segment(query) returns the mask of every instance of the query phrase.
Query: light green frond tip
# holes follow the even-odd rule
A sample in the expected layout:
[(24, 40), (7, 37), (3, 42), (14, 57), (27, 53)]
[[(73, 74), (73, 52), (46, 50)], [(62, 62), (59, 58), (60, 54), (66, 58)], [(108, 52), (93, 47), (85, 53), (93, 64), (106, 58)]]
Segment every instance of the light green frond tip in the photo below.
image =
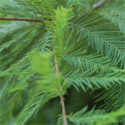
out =
[(41, 79), (37, 81), (37, 82), (39, 86), (39, 87), (43, 93), (45, 93), (49, 94), (49, 95), (51, 98), (56, 97), (62, 95), (64, 95), (66, 92), (66, 88), (67, 90), (68, 85), (66, 85), (66, 81), (64, 81), (64, 83), (62, 87), (61, 88), (62, 81), (63, 83), (62, 78), (63, 80), (61, 72), (58, 76), (52, 65), (51, 54), (47, 53), (39, 53), (41, 52), (37, 53), (32, 57), (31, 62), (33, 67), (36, 72), (41, 74)]
[(31, 59), (31, 63), (35, 71), (41, 74), (42, 75), (47, 76), (52, 73), (52, 69), (53, 70), (51, 65), (51, 61), (50, 57), (51, 59), (51, 54), (47, 53), (43, 53), (37, 52)]
[(102, 119), (98, 120), (96, 124), (97, 125), (101, 125), (101, 124), (105, 125), (116, 124), (118, 123), (118, 119), (121, 117), (124, 117), (125, 119), (125, 105), (123, 106), (119, 109), (115, 111), (113, 111), (110, 113), (105, 114)]
[(72, 20), (73, 14), (72, 8), (65, 8), (61, 6), (62, 7), (57, 8), (55, 11), (55, 15), (52, 20), (51, 22), (47, 22), (45, 23), (49, 26), (49, 30), (53, 31), (52, 32), (52, 39), (54, 43), (54, 53), (57, 58), (57, 60), (58, 64), (61, 60), (64, 54), (65, 39), (65, 35), (68, 29), (69, 23), (70, 25), (70, 23), (71, 18)]
[(55, 23), (58, 23), (56, 22), (67, 24), (69, 20), (73, 17), (73, 12), (72, 8), (65, 8), (61, 6), (62, 7), (57, 8), (57, 10), (55, 10)]

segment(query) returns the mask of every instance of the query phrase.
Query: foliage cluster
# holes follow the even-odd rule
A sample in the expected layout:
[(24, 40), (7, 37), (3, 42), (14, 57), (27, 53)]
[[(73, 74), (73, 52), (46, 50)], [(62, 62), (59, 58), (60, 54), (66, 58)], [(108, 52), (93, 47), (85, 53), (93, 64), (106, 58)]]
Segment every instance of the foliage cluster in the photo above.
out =
[[(31, 119), (37, 115), (38, 111), (44, 111), (45, 106), (50, 103), (55, 99), (68, 95), (70, 90), (76, 91), (78, 93), (84, 93), (89, 92), (93, 97), (95, 104), (101, 103), (101, 106), (95, 106), (95, 108), (90, 109), (85, 107), (75, 113), (67, 112), (67, 119), (69, 124), (79, 125), (83, 124), (88, 125), (111, 125), (124, 124), (125, 108), (124, 104), (125, 102), (125, 84), (124, 86), (125, 78), (125, 22), (124, 24), (125, 14), (124, 0), (112, 0), (105, 3), (96, 10), (93, 6), (98, 3), (98, 0), (20, 0), (0, 0), (0, 17), (18, 17), (44, 20), (42, 22), (0, 21), (0, 54), (1, 52), (0, 64), (0, 125), (9, 124), (16, 125), (32, 124)], [(59, 125), (65, 124), (63, 114), (61, 114), (56, 123)], [(34, 123), (37, 124), (56, 124), (55, 121), (48, 123), (43, 117), (41, 123)], [(68, 107), (72, 107), (75, 102), (72, 104), (68, 104), (67, 102), (69, 98), (65, 98), (66, 106), (67, 111)], [(57, 112), (52, 110), (51, 113), (56, 114), (53, 118), (57, 117)], [(80, 98), (79, 102), (85, 101), (85, 98)], [(78, 98), (76, 95), (72, 99)], [(48, 115), (45, 119), (49, 119)], [(58, 110), (55, 105), (55, 110)]]

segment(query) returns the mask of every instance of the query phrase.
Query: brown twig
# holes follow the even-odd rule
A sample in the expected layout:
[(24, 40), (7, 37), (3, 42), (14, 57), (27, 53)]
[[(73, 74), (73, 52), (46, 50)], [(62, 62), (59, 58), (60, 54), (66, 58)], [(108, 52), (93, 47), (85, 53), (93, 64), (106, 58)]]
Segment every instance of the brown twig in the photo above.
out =
[(93, 9), (95, 9), (95, 10), (102, 6), (103, 5), (107, 2), (111, 1), (112, 0), (107, 0), (103, 1), (105, 0), (100, 0), (99, 2), (93, 5)]
[(13, 21), (23, 21), (36, 22), (43, 22), (43, 20), (39, 19), (33, 19), (25, 18), (21, 18), (9, 17), (0, 17), (0, 20), (4, 20)]
[(66, 110), (64, 101), (64, 97), (62, 96), (60, 96), (61, 103), (62, 107), (63, 117), (64, 121), (64, 125), (68, 125), (67, 121)]
[[(16, 17), (18, 18), (14, 17), (0, 17), (0, 20), (4, 20), (13, 21), (23, 21), (36, 22), (45, 22), (43, 20), (39, 19), (34, 19), (24, 18)], [(112, 0), (107, 0), (103, 1), (105, 0), (100, 0), (99, 2), (94, 5), (93, 4), (93, 9), (97, 10), (95, 9), (97, 9), (105, 3), (110, 1)]]
[(99, 2), (93, 5), (93, 9), (97, 9), (105, 3), (103, 2), (105, 1), (101, 0)]
[[(66, 113), (66, 110), (64, 101), (64, 97), (62, 96), (60, 96), (60, 97), (62, 108), (63, 117), (64, 121), (64, 125), (68, 125)], [(59, 74), (59, 69), (56, 56), (55, 55), (54, 60), (56, 68), (56, 72), (58, 76)]]

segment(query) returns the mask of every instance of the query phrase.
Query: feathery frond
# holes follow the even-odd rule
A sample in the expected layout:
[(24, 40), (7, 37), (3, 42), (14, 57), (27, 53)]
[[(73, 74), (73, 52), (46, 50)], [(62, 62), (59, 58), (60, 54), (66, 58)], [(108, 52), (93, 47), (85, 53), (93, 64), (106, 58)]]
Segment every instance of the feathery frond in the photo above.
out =
[(116, 63), (120, 65), (121, 68), (124, 68), (125, 60), (124, 54), (125, 46), (122, 46), (125, 44), (123, 34), (119, 33), (118, 27), (116, 27), (108, 21), (98, 15), (99, 14), (93, 13), (87, 13), (89, 14), (85, 14), (75, 19), (74, 20), (72, 26), (72, 30), (77, 32), (79, 36), (79, 39), (82, 39), (84, 41), (85, 37), (87, 39), (87, 43), (93, 47), (91, 48), (95, 48), (98, 52), (100, 52), (104, 54), (115, 61)]
[(66, 80), (67, 79), (71, 82), (73, 83), (71, 84), (77, 87), (78, 86), (79, 88), (79, 86), (84, 90), (86, 90), (86, 87), (89, 88), (93, 89), (95, 87), (100, 88), (104, 87), (105, 88), (109, 88), (116, 84), (120, 84), (121, 85), (125, 80), (124, 76), (123, 74), (119, 72), (120, 73), (115, 72), (111, 72), (109, 73), (108, 71), (108, 75), (105, 71), (95, 72), (97, 71), (93, 69), (89, 70), (83, 70), (85, 69), (81, 70), (83, 69), (79, 70), (73, 71), (72, 72), (67, 75), (69, 76), (66, 76)]
[[(96, 0), (92, 1), (92, 0), (42, 0), (1, 0), (0, 3), (0, 56), (0, 103), (0, 124), (17, 124), (22, 125), (31, 123), (31, 119), (36, 116), (36, 115), (40, 109), (45, 110), (47, 104), (51, 105), (52, 99), (58, 103), (59, 102), (55, 98), (60, 97), (62, 108), (62, 113), (58, 122), (59, 125), (63, 124), (67, 125), (67, 118), (68, 122), (76, 125), (86, 124), (91, 125), (112, 124), (123, 123), (123, 116), (125, 115), (124, 108), (124, 104), (125, 102), (124, 97), (125, 85), (124, 87), (125, 75), (125, 26), (124, 22), (125, 18), (124, 0), (104, 1), (100, 4), (100, 1)], [(100, 109), (99, 111), (93, 108), (90, 110), (86, 108), (73, 114), (66, 115), (69, 111), (76, 110), (80, 105), (73, 101), (73, 104), (69, 104), (69, 98), (76, 99), (78, 95), (74, 95), (75, 92), (72, 86), (74, 86), (79, 94), (83, 93), (86, 94), (88, 89), (92, 96), (94, 101), (97, 106), (95, 107)], [(55, 109), (52, 107), (53, 111), (51, 111), (54, 119), (51, 124), (55, 124), (56, 116), (59, 112), (53, 113)], [(49, 124), (50, 118), (52, 116), (43, 116), (48, 120), (40, 122), (42, 124)], [(84, 100), (80, 98), (80, 103), (85, 104), (88, 99), (89, 98), (85, 96)], [(64, 98), (65, 94), (74, 96)], [(31, 22), (26, 20), (35, 20)], [(91, 92), (97, 92), (97, 95)], [(101, 103), (99, 107), (97, 103)], [(16, 18), (16, 21), (12, 20)], [(80, 91), (81, 87), (83, 91)]]
[(24, 108), (19, 115), (16, 121), (16, 124), (18, 125), (22, 125), (26, 123), (34, 114), (35, 117), (35, 115), (39, 110), (41, 107), (42, 109), (42, 106), (50, 99), (46, 96), (48, 95), (46, 95), (41, 92), (35, 92), (37, 93), (33, 95), (35, 96), (31, 97), (31, 98), (27, 104), (26, 104)]
[(49, 30), (52, 31), (52, 39), (54, 43), (54, 47), (55, 55), (57, 58), (58, 62), (62, 59), (64, 52), (65, 35), (66, 30), (67, 31), (69, 23), (70, 24), (69, 20), (71, 19), (73, 14), (72, 15), (72, 10), (71, 8), (67, 9), (66, 9), (62, 7), (58, 8), (55, 12), (55, 16), (52, 21), (53, 22), (46, 22), (49, 27), (48, 31)]
[(116, 123), (117, 125), (118, 121), (118, 118), (121, 116), (125, 116), (125, 112), (124, 111), (125, 107), (123, 105), (123, 107), (116, 111), (105, 114), (103, 111), (95, 110), (96, 111), (92, 110), (88, 112), (87, 111), (86, 113), (87, 109), (86, 107), (81, 110), (80, 111), (75, 113), (76, 114), (70, 114), (68, 117), (69, 120), (76, 125), (84, 124), (93, 125), (93, 124), (98, 125), (102, 125), (100, 124), (106, 125), (114, 123), (112, 124)]

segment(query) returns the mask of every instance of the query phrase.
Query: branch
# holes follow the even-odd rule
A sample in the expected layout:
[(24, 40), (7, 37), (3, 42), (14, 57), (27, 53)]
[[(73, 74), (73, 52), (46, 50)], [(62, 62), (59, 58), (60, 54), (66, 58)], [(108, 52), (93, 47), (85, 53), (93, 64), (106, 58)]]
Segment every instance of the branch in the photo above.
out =
[(105, 0), (100, 0), (99, 2), (94, 5), (93, 4), (93, 9), (95, 9), (95, 10), (99, 8), (99, 7), (103, 5), (107, 2), (111, 1), (112, 0), (107, 0), (103, 1)]
[[(4, 20), (13, 21), (22, 21), (35, 22), (45, 22), (43, 20), (39, 19), (32, 19), (26, 18), (22, 18), (18, 17), (20, 18), (16, 17), (18, 18), (14, 17), (0, 17), (0, 20)], [(94, 5), (93, 4), (93, 9), (95, 9), (95, 10), (99, 8), (101, 6), (107, 2), (111, 1), (112, 0), (107, 0), (103, 1), (105, 0), (100, 0), (99, 2)]]
[(68, 125), (67, 120), (66, 111), (65, 107), (64, 98), (63, 96), (60, 96), (60, 98), (62, 106), (63, 117), (64, 121), (64, 125)]
[(43, 20), (37, 19), (33, 19), (25, 18), (21, 18), (9, 17), (0, 17), (0, 20), (6, 20), (11, 21), (9, 20), (16, 21), (23, 21), (36, 22), (43, 22)]
[[(62, 104), (62, 110), (64, 122), (64, 125), (68, 125), (67, 121), (66, 110), (64, 101), (64, 97), (62, 96), (60, 96), (61, 106)], [(59, 74), (59, 69), (56, 56), (54, 56), (54, 60), (56, 68), (56, 72), (58, 76)], [(53, 48), (54, 48), (54, 47), (53, 46)], [(61, 87), (61, 89), (62, 89), (62, 88)]]
[(54, 58), (56, 69), (57, 76), (59, 74), (59, 70), (56, 57), (54, 57)]
[[(60, 96), (61, 103), (62, 107), (63, 117), (64, 121), (64, 125), (68, 125), (67, 121), (66, 110), (64, 101), (64, 97), (62, 96)], [(56, 57), (55, 55), (54, 60), (55, 61), (56, 71), (57, 75), (59, 75), (59, 70)]]

